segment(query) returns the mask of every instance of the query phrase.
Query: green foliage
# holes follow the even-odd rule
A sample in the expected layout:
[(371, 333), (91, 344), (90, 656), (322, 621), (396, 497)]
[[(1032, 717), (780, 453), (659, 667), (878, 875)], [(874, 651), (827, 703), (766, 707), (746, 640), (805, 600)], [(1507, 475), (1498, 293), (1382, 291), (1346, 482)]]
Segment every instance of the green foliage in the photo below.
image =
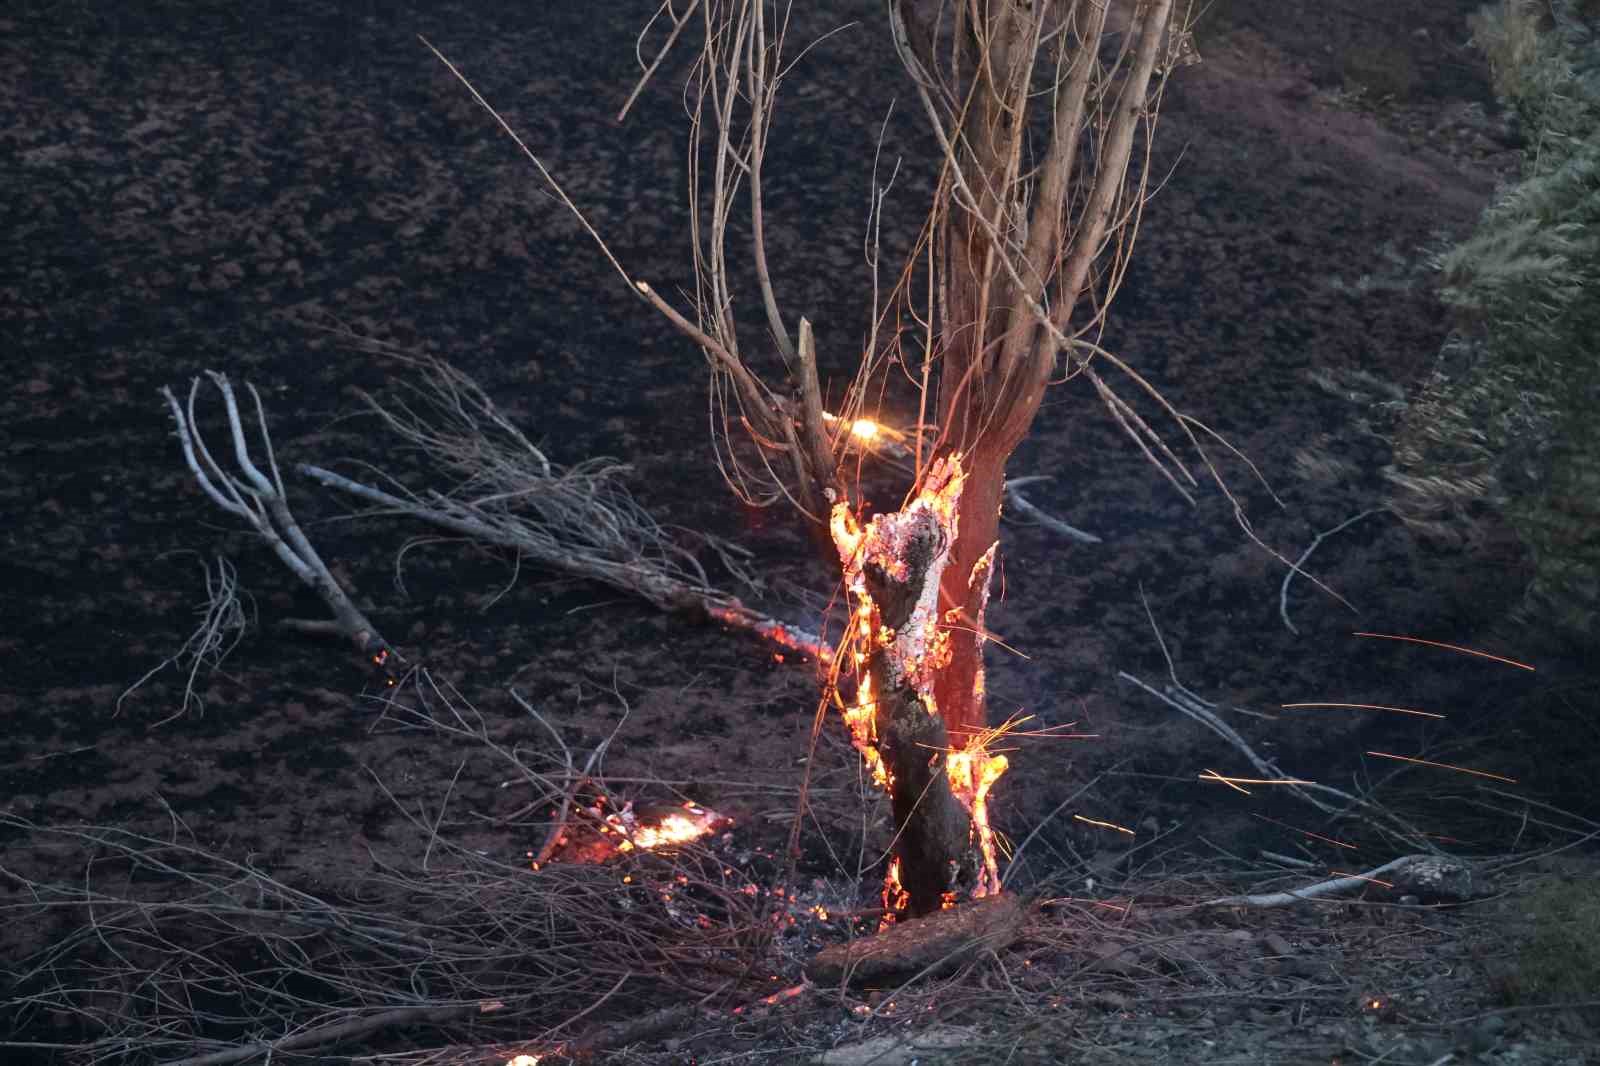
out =
[(1578, 1002), (1594, 1000), (1595, 990), (1600, 988), (1600, 888), (1590, 879), (1565, 878), (1546, 881), (1533, 891), (1522, 906), (1531, 924), (1510, 972), (1505, 975), (1503, 986), (1507, 998), (1515, 1004)]
[(1592, 640), (1600, 614), (1600, 360), (1600, 39), (1595, 18), (1572, 0), (1534, 4), (1524, 0), (1506, 0), (1473, 18), (1474, 40), (1489, 57), (1497, 91), (1521, 119), (1525, 141), (1522, 174), (1484, 213), (1474, 234), (1437, 258), (1444, 300), (1459, 312), (1458, 328), (1401, 421), (1390, 478), (1397, 488), (1395, 511), (1421, 528), (1450, 537), (1469, 527), (1475, 504), (1500, 509), (1535, 555), (1537, 574), (1525, 608), (1554, 622), (1557, 629)]

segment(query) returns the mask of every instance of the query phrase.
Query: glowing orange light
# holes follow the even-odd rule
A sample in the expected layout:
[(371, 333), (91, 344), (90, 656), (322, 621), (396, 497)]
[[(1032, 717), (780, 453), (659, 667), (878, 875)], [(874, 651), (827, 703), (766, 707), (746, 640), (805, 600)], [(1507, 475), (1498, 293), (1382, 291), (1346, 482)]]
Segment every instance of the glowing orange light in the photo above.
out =
[(883, 916), (880, 922), (880, 930), (892, 924), (896, 915), (905, 910), (910, 901), (909, 893), (905, 890), (900, 880), (900, 859), (896, 857), (891, 860), (885, 879), (882, 894)]
[(606, 816), (606, 825), (625, 838), (617, 844), (619, 851), (646, 850), (690, 842), (711, 832), (727, 820), (710, 810), (687, 802), (682, 813), (675, 811), (668, 813), (653, 824), (636, 824), (633, 812), (627, 811)]
[(1302, 829), (1258, 813), (1252, 812), (1252, 816), (1272, 823), (1335, 846), (1352, 850), (1359, 850), (1355, 845), (1333, 838), (1307, 830)]
[(1394, 886), (1392, 882), (1386, 881), (1379, 878), (1357, 873), (1335, 870), (1329, 871), (1337, 877), (1346, 878), (1369, 882), (1383, 887), (1392, 889)]
[(851, 423), (850, 431), (853, 436), (864, 442), (870, 442), (879, 436), (881, 427), (870, 419), (858, 418)]
[(1092, 819), (1076, 814), (1072, 817), (1078, 821), (1098, 827), (1120, 832), (1130, 836), (1135, 835), (1133, 830), (1111, 822)]
[(1244, 784), (1263, 785), (1310, 785), (1315, 783), (1305, 779), (1282, 778), (1253, 778), (1226, 776), (1208, 768), (1202, 771), (1197, 777), (1202, 780), (1216, 781), (1247, 795), (1251, 794), (1248, 789), (1242, 788)]
[(1456, 651), (1465, 654), (1484, 658), (1532, 672), (1536, 669), (1531, 665), (1507, 658), (1453, 644), (1403, 635), (1356, 631), (1353, 636), (1402, 641)]
[(1368, 751), (1368, 755), (1396, 760), (1429, 767), (1445, 769), (1513, 784), (1517, 783), (1515, 778), (1487, 771), (1384, 752)]
[(1442, 714), (1401, 707), (1361, 703), (1322, 702), (1281, 703), (1282, 708), (1288, 709), (1299, 708), (1337, 708), (1360, 709), (1386, 711), (1443, 720), (1446, 716)]
[[(956, 533), (960, 496), (966, 477), (957, 454), (931, 464), (917, 496), (899, 512), (877, 514), (863, 527), (847, 503), (837, 503), (830, 514), (830, 532), (838, 552), (853, 605), (850, 625), (840, 651), (848, 651), (856, 685), (853, 700), (841, 707), (854, 744), (879, 786), (894, 787), (877, 746), (878, 685), (885, 675), (909, 686), (930, 718), (940, 715), (934, 696), (934, 681), (953, 658), (951, 635), (938, 603), (941, 574)], [(946, 776), (953, 795), (969, 814), (972, 837), (984, 865), (972, 894), (978, 898), (999, 890), (995, 835), (988, 825), (987, 795), (1009, 764), (1005, 755), (991, 752), (992, 741), (1017, 724), (1013, 721), (1002, 728), (978, 733), (944, 754)], [(907, 549), (911, 538), (925, 536), (931, 523), (941, 548), (922, 575), (922, 592), (901, 626), (885, 627), (865, 580), (868, 566), (901, 582), (908, 580)], [(886, 876), (883, 900), (887, 916), (903, 908), (907, 901), (895, 861)], [(974, 568), (973, 578), (986, 580), (994, 558), (993, 546)], [(982, 695), (982, 672), (974, 680), (976, 694)], [(873, 437), (881, 430), (874, 422)]]

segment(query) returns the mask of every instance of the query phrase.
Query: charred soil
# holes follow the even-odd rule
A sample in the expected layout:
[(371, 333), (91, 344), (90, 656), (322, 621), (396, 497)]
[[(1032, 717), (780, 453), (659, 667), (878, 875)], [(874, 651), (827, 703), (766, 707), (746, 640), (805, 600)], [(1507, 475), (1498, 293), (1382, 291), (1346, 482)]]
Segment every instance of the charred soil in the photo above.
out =
[[(4, 375), (0, 385), (1, 618), (1, 955), (14, 960), (84, 928), (81, 909), (22, 924), (40, 883), (93, 884), (108, 846), (26, 827), (112, 825), (236, 861), (319, 898), (416, 905), (381, 876), (425, 863), (433, 838), (514, 868), (542, 843), (535, 827), (503, 824), (526, 799), (482, 747), (394, 717), (382, 681), (342, 647), (284, 633), (275, 622), (322, 611), (253, 538), (211, 507), (184, 468), (159, 391), (212, 367), (262, 389), (280, 457), (427, 485), (428, 472), (361, 413), (358, 393), (402, 390), (407, 370), (376, 350), (426, 352), (463, 368), (558, 462), (614, 455), (659, 521), (721, 534), (755, 551), (773, 613), (814, 622), (836, 597), (835, 578), (786, 514), (734, 505), (712, 466), (698, 353), (631, 296), (515, 149), (417, 41), (420, 32), (453, 59), (551, 167), (629, 269), (664, 293), (691, 284), (681, 169), (687, 146), (673, 77), (660, 77), (624, 126), (611, 119), (634, 79), (634, 34), (652, 5), (347, 4), (102, 6), (27, 1), (0, 16)], [(1349, 605), (1297, 577), (1280, 604), (1285, 564), (1248, 538), (1217, 493), (1189, 508), (1082, 389), (1057, 390), (1011, 471), (1052, 476), (1027, 490), (1032, 502), (1103, 540), (1083, 546), (1021, 521), (1004, 526), (1002, 592), (988, 623), (1020, 655), (991, 651), (991, 708), (1033, 716), (997, 789), (996, 820), (1013, 842), (1033, 836), (1014, 882), (1038, 896), (1019, 945), (907, 993), (841, 992), (741, 1021), (713, 998), (714, 1035), (649, 1034), (622, 1061), (796, 1061), (885, 1032), (931, 1032), (925, 1062), (1049, 1061), (1072, 1048), (1110, 1062), (1588, 1062), (1584, 1018), (1520, 1005), (1495, 967), (1523, 918), (1514, 901), (1459, 909), (1377, 898), (1266, 911), (1184, 909), (1198, 897), (1377, 866), (1395, 855), (1375, 836), (1354, 857), (1300, 831), (1331, 828), (1268, 788), (1244, 795), (1200, 774), (1256, 776), (1239, 751), (1122, 677), (1162, 687), (1171, 668), (1284, 772), (1370, 795), (1474, 856), (1569, 843), (1582, 833), (1510, 793), (1593, 816), (1595, 677), (1578, 658), (1509, 619), (1531, 571), (1513, 536), (1433, 545), (1378, 512), (1323, 542), (1306, 567)], [(1255, 462), (1282, 506), (1223, 448), (1211, 449), (1262, 543), (1293, 559), (1320, 533), (1382, 503), (1386, 445), (1330, 382), (1357, 371), (1411, 389), (1449, 329), (1421, 262), (1471, 223), (1517, 158), (1464, 25), (1472, 3), (1401, 0), (1374, 9), (1232, 0), (1200, 24), (1200, 65), (1177, 74), (1162, 116), (1152, 199), (1106, 341), (1171, 399)], [(785, 977), (871, 905), (885, 823), (832, 716), (814, 744), (815, 663), (403, 522), (357, 515), (306, 481), (289, 489), (311, 537), (386, 635), (479, 711), (496, 742), (539, 745), (512, 687), (580, 753), (610, 740), (604, 773), (637, 804), (705, 803), (732, 819), (700, 862), (734, 880), (699, 905), (724, 916), (738, 892), (789, 894)], [(872, 292), (861, 254), (875, 146), (907, 161), (884, 220), (886, 252), (908, 245), (928, 193), (928, 151), (875, 8), (820, 2), (797, 12), (792, 40), (820, 38), (787, 81), (767, 169), (777, 287), (817, 325), (824, 380), (851, 372)], [(251, 625), (187, 713), (175, 668), (120, 696), (189, 637), (205, 599), (202, 565), (220, 552), (236, 565)], [(0, 1009), (5, 1038), (48, 1044), (80, 1032), (59, 1013)], [(1356, 631), (1425, 636), (1533, 663), (1535, 671)], [(1320, 701), (1423, 708), (1445, 719), (1282, 705)], [(1388, 760), (1377, 751), (1490, 770), (1516, 785)], [(784, 851), (805, 776), (813, 798), (793, 867)], [(365, 1037), (372, 1052), (424, 1046), (434, 1035), (408, 1030)], [(1513, 892), (1532, 864), (1482, 887), (1488, 896)], [(583, 1023), (615, 1021), (623, 994)]]

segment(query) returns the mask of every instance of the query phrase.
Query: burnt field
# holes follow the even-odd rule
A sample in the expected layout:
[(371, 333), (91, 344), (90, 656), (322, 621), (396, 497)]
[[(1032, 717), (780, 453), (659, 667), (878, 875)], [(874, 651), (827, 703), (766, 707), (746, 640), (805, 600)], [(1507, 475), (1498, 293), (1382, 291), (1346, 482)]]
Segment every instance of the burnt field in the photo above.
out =
[[(1012, 464), (1034, 504), (1102, 540), (1083, 545), (1019, 517), (1003, 527), (1003, 591), (989, 615), (991, 713), (1033, 715), (995, 798), (996, 825), (1024, 850), (1012, 882), (1042, 899), (1019, 946), (901, 990), (811, 992), (736, 1014), (772, 991), (797, 987), (806, 958), (872, 925), (887, 821), (832, 713), (814, 737), (819, 672), (807, 657), (394, 516), (374, 516), (293, 472), (302, 461), (418, 491), (449, 487), (365, 407), (406, 397), (420, 356), (464, 371), (555, 464), (615, 459), (619, 481), (661, 525), (710, 533), (749, 550), (750, 587), (702, 551), (708, 575), (780, 619), (815, 628), (836, 605), (836, 576), (785, 510), (741, 507), (714, 466), (700, 353), (629, 291), (511, 142), (416, 38), (447, 54), (551, 169), (631, 274), (667, 294), (690, 285), (681, 62), (661, 72), (623, 125), (612, 119), (636, 79), (635, 35), (653, 6), (438, 4), (161, 5), (150, 13), (28, 2), (0, 16), (3, 261), (0, 265), (0, 589), (0, 1032), (7, 1061), (163, 1061), (279, 1035), (337, 1008), (420, 1012), (306, 1054), (472, 1062), (473, 1046), (596, 1038), (595, 1052), (628, 1062), (802, 1061), (889, 1031), (964, 1033), (923, 1061), (1049, 1061), (1040, 1049), (1116, 1047), (1114, 1062), (1207, 1061), (1586, 1061), (1583, 1017), (1520, 1007), (1512, 958), (1539, 883), (1588, 868), (1584, 852), (1481, 869), (1472, 907), (1383, 894), (1287, 909), (1192, 909), (1195, 902), (1377, 868), (1401, 852), (1366, 820), (1332, 818), (1272, 788), (1241, 792), (1202, 774), (1260, 776), (1240, 749), (1153, 693), (1178, 680), (1281, 771), (1362, 797), (1473, 864), (1572, 844), (1594, 825), (1593, 666), (1512, 614), (1532, 570), (1510, 531), (1455, 545), (1426, 542), (1382, 511), (1387, 444), (1363, 428), (1364, 408), (1323, 384), (1356, 372), (1414, 388), (1450, 328), (1421, 263), (1466, 230), (1515, 162), (1463, 21), (1472, 4), (1402, 1), (1366, 10), (1234, 1), (1200, 24), (1201, 64), (1175, 75), (1160, 123), (1154, 196), (1105, 343), (1258, 468), (1216, 451), (1260, 546), (1213, 487), (1191, 508), (1155, 473), (1086, 390), (1058, 389)], [(882, 224), (886, 256), (910, 246), (931, 188), (931, 150), (874, 6), (827, 2), (797, 10), (791, 39), (815, 42), (785, 83), (767, 173), (775, 287), (816, 324), (823, 381), (843, 387), (867, 332), (872, 291), (861, 245), (875, 178), (903, 160)], [(186, 468), (160, 388), (184, 391), (207, 369), (259, 389), (294, 512), (332, 570), (417, 674), (395, 689), (346, 645), (282, 627), (326, 610), (242, 524), (213, 507)], [(543, 855), (550, 814), (527, 772), (585, 804), (712, 808), (727, 820), (685, 852), (616, 855), (578, 837)], [(239, 906), (308, 917), (303, 940), (249, 934), (227, 977), (184, 972), (186, 940), (130, 901)], [(158, 666), (196, 631), (220, 554), (242, 590), (239, 640), (185, 704), (185, 670)], [(446, 914), (476, 950), (408, 986), (400, 943)], [(528, 996), (480, 1017), (459, 991), (520, 967), (485, 949), (499, 913), (516, 956), (556, 960), (509, 983)], [(240, 1018), (251, 976), (300, 966), (309, 1014)], [(219, 1020), (189, 1052), (129, 1022), (130, 1018)], [(1370, 511), (1318, 545), (1306, 568), (1348, 603), (1284, 573), (1319, 534)], [(382, 932), (356, 947), (326, 932), (341, 909)], [(129, 945), (101, 936), (81, 893), (102, 893)], [(1536, 667), (1441, 648), (1357, 633), (1427, 637)], [(1399, 705), (1430, 717), (1287, 703)], [(201, 429), (220, 441), (221, 412), (205, 398)], [(109, 981), (75, 1008), (60, 988)], [(86, 1055), (66, 1046), (131, 1033)], [(655, 1030), (617, 1028), (666, 1009)]]

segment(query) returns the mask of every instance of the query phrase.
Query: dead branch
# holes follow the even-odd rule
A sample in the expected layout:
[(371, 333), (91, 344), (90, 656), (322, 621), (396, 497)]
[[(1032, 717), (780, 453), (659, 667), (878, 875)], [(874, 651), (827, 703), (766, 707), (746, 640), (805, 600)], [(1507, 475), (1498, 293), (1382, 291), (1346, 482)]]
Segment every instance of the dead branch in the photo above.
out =
[(368, 408), (400, 441), (450, 480), (444, 491), (413, 492), (397, 484), (393, 492), (311, 464), (300, 464), (297, 471), (323, 485), (379, 506), (379, 513), (405, 516), (478, 541), (515, 551), (518, 562), (603, 583), (665, 610), (718, 621), (744, 629), (826, 662), (832, 651), (815, 635), (773, 619), (713, 584), (695, 553), (678, 542), (682, 538), (712, 551), (734, 580), (750, 590), (761, 587), (744, 550), (712, 536), (662, 526), (637, 502), (622, 479), (630, 467), (599, 457), (568, 467), (553, 462), (496, 405), (473, 378), (443, 360), (384, 354), (416, 369), (420, 377), (391, 398), (362, 394)]
[(239, 475), (224, 472), (199, 433), (195, 407), (201, 379), (193, 379), (185, 407), (168, 387), (161, 390), (168, 403), (187, 464), (207, 496), (223, 510), (247, 521), (295, 576), (315, 591), (333, 613), (335, 630), (381, 666), (395, 652), (332, 575), (290, 511), (270, 437), (260, 396), (252, 384), (247, 386), (255, 405), (260, 441), (271, 474), (270, 478), (252, 461), (234, 392), (225, 375), (207, 370), (207, 376), (222, 395)]
[(242, 601), (235, 568), (225, 557), (217, 555), (215, 575), (202, 557), (201, 561), (207, 597), (199, 609), (201, 621), (179, 649), (133, 683), (118, 696), (114, 712), (120, 713), (124, 701), (154, 676), (169, 665), (185, 671), (185, 687), (177, 710), (157, 724), (164, 724), (193, 709), (198, 714), (205, 704), (196, 689), (202, 669), (214, 674), (243, 636), (250, 621)]
[[(1287, 789), (1289, 793), (1323, 813), (1335, 817), (1356, 815), (1384, 834), (1392, 836), (1409, 846), (1437, 855), (1439, 851), (1424, 834), (1372, 800), (1324, 784), (1287, 775), (1271, 760), (1259, 755), (1240, 733), (1221, 719), (1217, 712), (1219, 705), (1201, 698), (1178, 680), (1170, 653), (1141, 588), (1141, 599), (1159, 647), (1168, 666), (1170, 682), (1162, 691), (1124, 671), (1118, 671), (1118, 678), (1131, 683), (1210, 730), (1240, 752), (1261, 776), (1262, 782)], [(1229, 778), (1210, 771), (1200, 774), (1201, 779), (1229, 783)], [(1322, 797), (1340, 801), (1337, 805)]]
[(163, 1066), (220, 1066), (262, 1057), (269, 1061), (276, 1054), (322, 1047), (350, 1041), (392, 1027), (441, 1024), (504, 1009), (506, 1005), (499, 1001), (487, 1001), (482, 1003), (441, 1006), (423, 1006), (400, 1008), (368, 1016), (308, 1028), (272, 1041), (260, 1041), (205, 1054), (167, 1061)]
[(1002, 951), (1018, 938), (1029, 908), (1015, 895), (997, 895), (894, 924), (876, 935), (830, 946), (817, 954), (806, 967), (807, 978), (823, 986), (847, 984), (873, 986), (904, 980), (909, 976), (950, 972), (967, 964), (982, 953)]
[(1421, 898), (1458, 902), (1467, 898), (1471, 891), (1471, 873), (1464, 864), (1443, 860), (1437, 855), (1406, 855), (1362, 873), (1344, 875), (1309, 885), (1277, 892), (1234, 895), (1207, 900), (1197, 906), (1245, 906), (1261, 908), (1281, 907), (1351, 891), (1368, 889), (1376, 885), (1396, 895), (1415, 895)]
[(1004, 483), (1005, 498), (1015, 511), (1057, 534), (1081, 543), (1092, 544), (1102, 543), (1100, 537), (1072, 526), (1037, 507), (1022, 494), (1022, 486), (1050, 479), (1048, 475), (1033, 475), (1024, 477), (1009, 479)]
[[(1280, 614), (1286, 627), (1298, 636), (1299, 631), (1290, 621), (1288, 613), (1288, 590), (1293, 577), (1301, 571), (1311, 555), (1327, 537), (1334, 535), (1362, 520), (1375, 514), (1382, 513), (1387, 508), (1375, 508), (1366, 510), (1351, 517), (1331, 528), (1317, 533), (1312, 541), (1290, 567), (1284, 576), (1280, 589)], [(1351, 610), (1356, 609), (1347, 603)]]

